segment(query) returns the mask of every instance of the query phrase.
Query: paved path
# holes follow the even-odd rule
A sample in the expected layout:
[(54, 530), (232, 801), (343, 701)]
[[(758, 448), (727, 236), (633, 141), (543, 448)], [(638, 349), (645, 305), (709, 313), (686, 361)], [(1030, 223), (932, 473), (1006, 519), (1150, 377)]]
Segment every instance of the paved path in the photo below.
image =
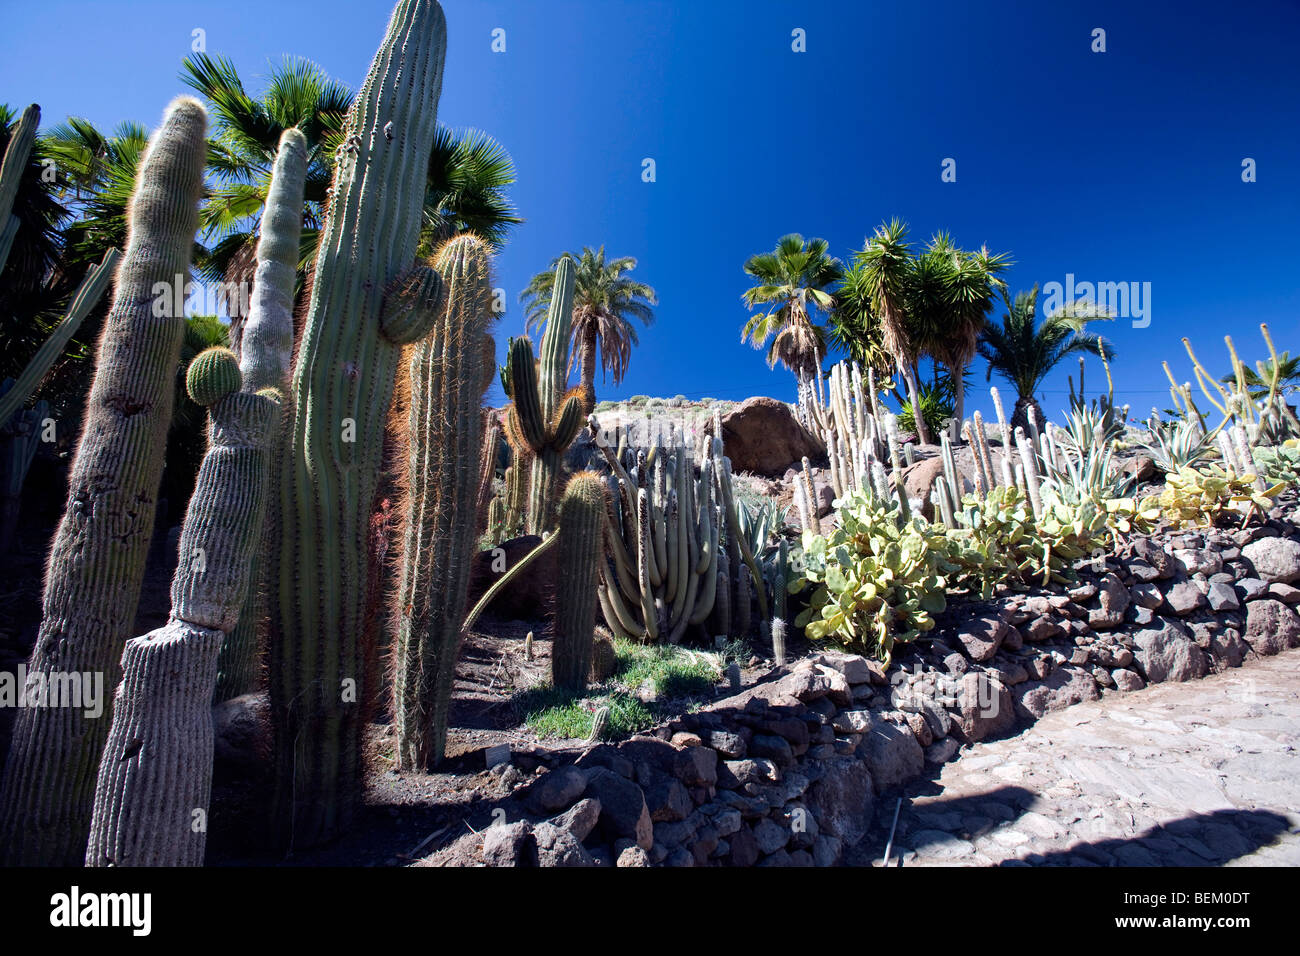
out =
[[(1093, 865), (1114, 866), (1300, 865), (1300, 650), (1294, 650), (1198, 681), (1158, 685), (1132, 694), (1114, 694), (1049, 715), (1014, 738), (978, 745), (906, 788), (894, 844), (905, 865)], [(876, 829), (848, 862), (858, 865), (880, 865), (896, 798), (887, 794), (877, 806)]]

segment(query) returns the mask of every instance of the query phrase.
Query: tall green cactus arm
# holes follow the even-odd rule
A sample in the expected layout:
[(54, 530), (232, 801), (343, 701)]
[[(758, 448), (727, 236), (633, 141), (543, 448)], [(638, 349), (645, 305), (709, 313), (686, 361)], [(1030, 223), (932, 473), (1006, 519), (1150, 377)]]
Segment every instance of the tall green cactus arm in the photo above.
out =
[(607, 507), (604, 480), (595, 472), (581, 472), (567, 483), (559, 508), (557, 571), (558, 575), (552, 653), (552, 681), (555, 686), (580, 691), (585, 689), (592, 657), (599, 572), (604, 556), (604, 524)]
[(121, 256), (117, 249), (108, 249), (100, 263), (91, 268), (83, 279), (63, 318), (19, 376), (10, 390), (0, 397), (0, 428), (30, 398), (90, 312), (101, 298), (111, 282)]
[[(171, 585), (172, 611), (166, 626), (126, 643), (112, 724), (100, 763), (85, 863), (91, 866), (198, 866), (204, 857), (206, 824), (211, 782), (213, 735), (210, 709), (222, 643), (235, 626), (246, 598), (266, 506), (269, 457), (280, 411), (278, 402), (266, 394), (231, 391), (211, 405), (210, 445), (200, 469), (181, 533), (178, 566)], [(199, 374), (213, 373), (223, 386), (232, 380), (212, 363), (198, 364)]]
[[(281, 136), (261, 224), (254, 287), (240, 345), (239, 360), (244, 392), (257, 392), (267, 388), (288, 392), (293, 340), (293, 307), (308, 155), (305, 138), (297, 128), (289, 128)], [(250, 567), (251, 586), (236, 626), (223, 643), (219, 659), (215, 701), (224, 701), (256, 690), (259, 676), (259, 643), (269, 597), (260, 583), (268, 564), (276, 526), (275, 509), (270, 507), (263, 525), (262, 540)], [(278, 490), (280, 469), (277, 456), (268, 465), (268, 485)], [(278, 422), (272, 441), (279, 441)]]
[(347, 120), (335, 170), (330, 211), (320, 238), (311, 295), (293, 375), (293, 427), (285, 436), (278, 545), (272, 570), (270, 681), (275, 760), (274, 833), (279, 845), (307, 846), (330, 839), (349, 826), (362, 797), (364, 708), (372, 695), (366, 663), (375, 637), (367, 625), (368, 529), (382, 461), (383, 439), (401, 348), (381, 332), (385, 290), (415, 262), (426, 186), (427, 162), (435, 138), (446, 43), (445, 17), (436, 0), (401, 0), (394, 9), (386, 34)]
[[(129, 213), (127, 247), (117, 275), (114, 298), (99, 345), (95, 374), (86, 406), (86, 421), (69, 476), (68, 504), (51, 549), (45, 586), (43, 618), (29, 668), (29, 683), (52, 673), (102, 675), (107, 686), (116, 686), (123, 647), (131, 633), (155, 518), (155, 503), (174, 400), (175, 376), (185, 325), (181, 310), (157, 309), (159, 292), (189, 272), (206, 156), (206, 111), (198, 101), (184, 96), (173, 102), (143, 156)], [(84, 860), (98, 763), (108, 729), (108, 719), (88, 719), (83, 710), (66, 708), (25, 708), (19, 712), (0, 796), (0, 856), (6, 864), (78, 865)]]
[(415, 345), (409, 369), (411, 396), (405, 445), (408, 450), (405, 524), (397, 594), (393, 713), (397, 732), (399, 768), (424, 770), (438, 764), (444, 753), (455, 670), (462, 639), (471, 561), (477, 545), (479, 457), (483, 440), (482, 399), (496, 368), (481, 344), (494, 325), (488, 248), (479, 238), (465, 235), (449, 240), (438, 253), (437, 268), (446, 291), (446, 307), (432, 335)]
[(19, 186), (35, 141), (40, 119), (40, 107), (34, 103), (26, 108), (14, 128), (0, 165), (0, 229), (4, 230), (0, 241), (0, 272), (4, 269), (17, 227), (17, 220), (12, 218), (12, 210)]
[(308, 163), (306, 139), (300, 130), (290, 127), (281, 137), (262, 219), (256, 254), (257, 263), (249, 311), (240, 344), (240, 366), (247, 391), (255, 392), (268, 387), (287, 391), (293, 343), (293, 306), (302, 222), (305, 182)]

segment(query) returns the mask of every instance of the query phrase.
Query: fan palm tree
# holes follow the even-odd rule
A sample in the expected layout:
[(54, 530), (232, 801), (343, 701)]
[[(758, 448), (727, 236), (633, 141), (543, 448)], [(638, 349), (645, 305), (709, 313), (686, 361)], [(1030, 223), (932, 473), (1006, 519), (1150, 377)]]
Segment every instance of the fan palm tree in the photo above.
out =
[(953, 383), (953, 417), (960, 421), (964, 418), (964, 374), (975, 356), (979, 337), (994, 306), (994, 298), (1005, 285), (1000, 275), (1011, 264), (1006, 254), (992, 255), (986, 247), (974, 252), (958, 249), (946, 233), (938, 233), (915, 262), (916, 324), (920, 327), (921, 351), (933, 358), (947, 370)]
[(1017, 396), (1011, 423), (1013, 427), (1027, 427), (1029, 407), (1033, 407), (1038, 421), (1044, 421), (1035, 393), (1048, 374), (1068, 355), (1080, 353), (1114, 356), (1113, 346), (1098, 335), (1085, 331), (1086, 322), (1109, 317), (1102, 313), (1064, 309), (1044, 318), (1041, 323), (1035, 324), (1039, 289), (1036, 284), (1031, 291), (1019, 291), (1012, 302), (1003, 289), (1002, 297), (1006, 310), (1000, 324), (987, 324), (982, 331), (977, 346), (978, 354), (988, 362), (987, 381), (995, 371), (1015, 387)]
[(543, 328), (554, 288), (557, 265), (565, 255), (575, 260), (574, 300), (570, 347), (569, 371), (577, 364), (588, 413), (595, 407), (594, 380), (598, 355), (603, 374), (618, 384), (626, 374), (632, 349), (639, 341), (634, 319), (647, 326), (653, 323), (652, 307), (658, 303), (653, 287), (625, 275), (636, 267), (637, 260), (631, 256), (607, 260), (603, 246), (595, 250), (585, 246), (580, 256), (565, 252), (553, 260), (547, 270), (536, 274), (519, 297), (526, 310), (526, 329), (538, 334)]
[[(210, 101), (215, 129), (207, 162), (216, 180), (201, 214), (202, 235), (217, 242), (197, 263), (200, 275), (226, 289), (239, 288), (252, 281), (258, 226), (281, 133), (296, 126), (307, 139), (309, 162), (304, 194), (304, 224), (300, 240), (299, 287), (314, 258), (332, 180), (335, 158), (343, 144), (345, 122), (354, 98), (353, 92), (306, 59), (290, 57), (271, 69), (266, 90), (259, 99), (249, 95), (231, 60), (199, 53), (183, 61), (182, 80)], [(461, 232), (473, 231), (496, 249), (507, 240), (510, 227), (521, 222), (505, 193), (515, 178), (513, 163), (501, 144), (476, 129), (459, 132), (440, 127), (429, 160), (420, 253), (431, 256), (441, 242)], [(241, 325), (239, 316), (232, 315), (231, 339), (237, 344)]]
[[(1300, 391), (1300, 356), (1291, 357), (1288, 351), (1282, 351), (1275, 362), (1271, 357), (1263, 362), (1263, 375), (1258, 371), (1243, 364), (1243, 377), (1251, 398), (1258, 401), (1267, 397), (1271, 385), (1275, 385), (1277, 393), (1284, 398)], [(1221, 379), (1224, 384), (1236, 384), (1236, 375), (1230, 372)]]
[(758, 281), (741, 296), (748, 308), (768, 305), (767, 311), (754, 314), (742, 329), (741, 341), (749, 341), (757, 350), (767, 346), (767, 361), (770, 369), (779, 362), (797, 376), (801, 393), (826, 353), (825, 331), (813, 319), (817, 310), (828, 312), (834, 307), (834, 296), (826, 289), (844, 277), (842, 261), (828, 255), (828, 241), (818, 238), (806, 240), (796, 233), (780, 237), (774, 251), (751, 256), (744, 265), (744, 271)]

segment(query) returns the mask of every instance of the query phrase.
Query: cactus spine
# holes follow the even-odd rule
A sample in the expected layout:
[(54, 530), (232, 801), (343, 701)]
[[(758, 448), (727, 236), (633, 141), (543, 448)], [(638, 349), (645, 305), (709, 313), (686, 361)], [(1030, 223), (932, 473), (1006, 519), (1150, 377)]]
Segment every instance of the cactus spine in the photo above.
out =
[(484, 339), (492, 335), (490, 264), (487, 249), (477, 237), (459, 236), (444, 244), (435, 261), (446, 290), (446, 305), (432, 335), (419, 342), (411, 352), (407, 477), (409, 485), (398, 583), (393, 707), (398, 743), (398, 766), (402, 769), (425, 769), (439, 763), (445, 750), (448, 713), (463, 629), (470, 565), (478, 540), (477, 498), (483, 431), (481, 400), (495, 370), (485, 359)]
[[(256, 254), (257, 265), (249, 312), (238, 350), (244, 392), (271, 388), (287, 394), (292, 361), (294, 296), (308, 156), (305, 136), (293, 127), (282, 134), (267, 197)], [(266, 618), (268, 595), (261, 585), (264, 568), (268, 567), (277, 511), (269, 506), (260, 544), (250, 566), (251, 587), (235, 628), (223, 643), (219, 659), (215, 700), (219, 702), (254, 691), (259, 684), (260, 636)], [(279, 460), (272, 456), (268, 474), (269, 488), (279, 489)], [(273, 442), (278, 442), (281, 423), (277, 423)]]
[(513, 401), (507, 416), (506, 433), (516, 454), (515, 469), (520, 468), (522, 459), (531, 458), (530, 466), (526, 526), (527, 534), (540, 535), (553, 528), (556, 486), (562, 465), (562, 457), (583, 423), (583, 401), (579, 390), (564, 391), (567, 369), (567, 352), (571, 326), (575, 277), (573, 259), (566, 255), (557, 262), (555, 281), (541, 344), (541, 360), (535, 364), (531, 342), (523, 337), (512, 340), (509, 356), (510, 384)]
[(607, 505), (603, 478), (592, 472), (583, 472), (571, 478), (565, 489), (559, 508), (557, 569), (558, 583), (556, 594), (552, 654), (552, 681), (555, 686), (577, 691), (585, 690), (592, 662), (596, 604), (596, 589), (604, 554), (604, 527)]
[[(183, 314), (155, 314), (156, 287), (187, 273), (196, 229), (206, 149), (206, 112), (199, 102), (186, 96), (173, 102), (144, 154), (130, 210), (128, 242), (99, 348), (95, 374), (86, 408), (86, 422), (69, 478), (68, 506), (53, 543), (46, 578), (43, 619), (29, 667), (30, 678), (55, 672), (105, 675), (105, 684), (117, 684), (119, 659), (133, 623), (155, 518), (155, 502), (174, 397), (174, 378), (184, 331)], [(85, 858), (96, 772), (109, 721), (87, 719), (81, 709), (66, 708), (22, 708), (17, 718), (0, 801), (0, 847), (6, 864), (79, 865)]]
[(371, 692), (367, 678), (368, 531), (382, 457), (383, 438), (401, 347), (381, 332), (387, 290), (411, 268), (417, 251), (429, 157), (436, 129), (446, 38), (445, 16), (435, 0), (401, 0), (394, 10), (383, 41), (347, 119), (333, 181), (331, 207), (320, 239), (310, 302), (294, 372), (292, 429), (285, 435), (280, 493), (279, 547), (273, 548), (270, 676), (276, 774), (273, 808), (275, 838), (280, 845), (310, 845), (330, 838), (348, 826), (361, 799), (363, 710)]

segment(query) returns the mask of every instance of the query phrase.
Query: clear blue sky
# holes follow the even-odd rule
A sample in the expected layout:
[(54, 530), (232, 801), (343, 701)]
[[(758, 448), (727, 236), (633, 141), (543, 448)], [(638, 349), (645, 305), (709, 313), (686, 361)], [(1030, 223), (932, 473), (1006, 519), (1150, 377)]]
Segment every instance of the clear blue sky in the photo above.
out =
[[(917, 241), (946, 228), (960, 244), (1012, 253), (1012, 290), (1076, 276), (1078, 281), (1151, 282), (1150, 327), (1111, 322), (1118, 393), (1139, 412), (1168, 402), (1160, 358), (1191, 376), (1179, 337), (1190, 335), (1202, 358), (1226, 367), (1222, 336), (1229, 331), (1250, 360), (1263, 352), (1256, 325), (1268, 320), (1279, 348), (1300, 349), (1300, 290), (1294, 241), (1300, 210), (1300, 7), (1292, 0), (1221, 2), (849, 2), (554, 0), (446, 0), (449, 48), (439, 120), (451, 126), (478, 126), (504, 142), (519, 169), (513, 196), (526, 220), (498, 261), (499, 282), (510, 294), (499, 342), (523, 329), (516, 294), (558, 251), (605, 243), (609, 254), (636, 256), (638, 277), (656, 286), (662, 302), (620, 388), (597, 386), (601, 399), (638, 395), (793, 398), (793, 379), (740, 342), (744, 260), (791, 230), (828, 239), (834, 254), (847, 259), (883, 218), (908, 219)], [(247, 0), (104, 3), (46, 0), (7, 6), (0, 61), (0, 97), (13, 104), (40, 102), (47, 124), (77, 113), (107, 128), (127, 118), (155, 125), (169, 97), (185, 90), (177, 75), (196, 26), (206, 30), (207, 50), (231, 57), (251, 87), (282, 54), (305, 55), (354, 88), (360, 84), (388, 19), (389, 0)], [(1065, 371), (1046, 383), (1048, 414), (1065, 406)], [(941, 162), (956, 159), (957, 182), (941, 183)], [(505, 28), (507, 52), (491, 52), (492, 30)], [(1106, 29), (1106, 53), (1091, 52), (1093, 29)], [(657, 161), (657, 182), (641, 182), (645, 157)], [(1257, 182), (1241, 182), (1245, 157), (1257, 162)], [(806, 53), (791, 51), (794, 28), (806, 31)], [(976, 404), (988, 405), (978, 359)]]

